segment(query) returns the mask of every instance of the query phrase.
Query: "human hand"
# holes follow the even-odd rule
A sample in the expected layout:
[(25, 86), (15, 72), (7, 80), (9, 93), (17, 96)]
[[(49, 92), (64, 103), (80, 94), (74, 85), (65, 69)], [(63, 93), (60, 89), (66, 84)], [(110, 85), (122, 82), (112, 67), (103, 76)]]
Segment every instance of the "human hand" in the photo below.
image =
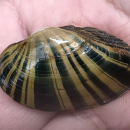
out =
[[(6, 1), (4, 0), (0, 0), (0, 7), (1, 10), (0, 15), (0, 30), (1, 28), (0, 37), (0, 53), (10, 44), (27, 38), (31, 34), (36, 31), (42, 28), (47, 27), (55, 26), (56, 27), (67, 25), (72, 25), (85, 27), (86, 26), (90, 26), (98, 28), (118, 37), (122, 39), (130, 45), (130, 36), (129, 38), (130, 31), (129, 27), (130, 25), (129, 19), (130, 21), (130, 2), (127, 0), (85, 0), (76, 0), (78, 1), (70, 0), (63, 1), (55, 0), (38, 0), (40, 1), (32, 0), (24, 0), (20, 1), (16, 0), (12, 1), (10, 0)], [(55, 112), (45, 112), (31, 109), (23, 106), (15, 102), (9, 97), (0, 89), (0, 130), (62, 130), (112, 130), (130, 130), (130, 109), (130, 105), (129, 101), (130, 97), (130, 93), (129, 90), (126, 94), (112, 102), (103, 106), (88, 110), (84, 110), (80, 111), (59, 113)]]

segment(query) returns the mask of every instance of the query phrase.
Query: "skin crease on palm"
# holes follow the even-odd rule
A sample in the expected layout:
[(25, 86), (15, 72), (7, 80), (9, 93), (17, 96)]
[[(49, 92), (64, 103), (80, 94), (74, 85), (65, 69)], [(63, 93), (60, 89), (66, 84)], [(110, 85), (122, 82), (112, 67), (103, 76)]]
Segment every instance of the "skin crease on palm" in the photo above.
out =
[[(130, 1), (128, 0), (0, 0), (0, 37), (0, 54), (9, 44), (25, 39), (34, 32), (41, 29), (45, 27), (57, 27), (66, 25), (85, 26), (90, 26), (98, 28), (118, 37), (122, 39), (130, 45)], [(130, 130), (130, 90), (124, 95), (108, 104), (93, 109), (87, 110), (68, 112), (57, 113), (55, 112), (45, 112), (31, 109), (23, 106), (15, 102), (0, 89), (0, 130), (63, 130)]]

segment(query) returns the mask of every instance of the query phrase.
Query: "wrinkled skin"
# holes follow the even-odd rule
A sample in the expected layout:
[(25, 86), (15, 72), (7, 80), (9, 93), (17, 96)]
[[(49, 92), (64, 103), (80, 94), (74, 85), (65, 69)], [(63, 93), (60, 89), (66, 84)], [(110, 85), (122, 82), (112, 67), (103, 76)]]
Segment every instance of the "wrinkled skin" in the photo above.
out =
[[(29, 35), (38, 30), (45, 27), (55, 26), (55, 27), (67, 25), (84, 26), (90, 26), (98, 28), (118, 37), (122, 39), (130, 45), (130, 0), (60, 0), (0, 0), (0, 49), (0, 53), (10, 44), (21, 40), (27, 38)], [(63, 130), (130, 130), (130, 90), (125, 95), (106, 105), (89, 110), (85, 110), (81, 111), (60, 113), (52, 112), (44, 112), (27, 108), (15, 102), (9, 97), (0, 89), (0, 130)]]

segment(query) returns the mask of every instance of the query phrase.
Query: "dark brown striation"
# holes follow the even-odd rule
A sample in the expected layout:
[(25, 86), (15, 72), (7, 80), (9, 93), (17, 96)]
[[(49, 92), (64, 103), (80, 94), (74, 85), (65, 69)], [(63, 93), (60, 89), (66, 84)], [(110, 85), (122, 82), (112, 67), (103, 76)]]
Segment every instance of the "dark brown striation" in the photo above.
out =
[(64, 26), (66, 27), (56, 28), (52, 27), (44, 29), (33, 34), (28, 38), (15, 44), (13, 44), (6, 48), (0, 56), (0, 84), (3, 90), (16, 101), (26, 106), (40, 110), (47, 111), (57, 111), (76, 110), (93, 108), (94, 107), (105, 104), (115, 99), (125, 93), (130, 87), (130, 46), (121, 40), (103, 31), (90, 27), (86, 27), (82, 28), (71, 26)]

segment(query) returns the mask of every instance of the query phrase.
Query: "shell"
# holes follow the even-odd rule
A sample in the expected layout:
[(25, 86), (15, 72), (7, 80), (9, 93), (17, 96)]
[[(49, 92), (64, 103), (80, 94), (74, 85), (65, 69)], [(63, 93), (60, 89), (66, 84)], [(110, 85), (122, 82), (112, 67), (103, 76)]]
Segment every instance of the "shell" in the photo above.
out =
[(86, 27), (82, 28), (71, 26), (66, 26), (59, 28), (53, 28), (55, 27), (46, 28), (31, 35), (27, 39), (11, 45), (4, 50), (0, 56), (0, 84), (3, 90), (17, 102), (26, 106), (32, 108), (45, 111), (58, 111), (77, 110), (93, 108), (94, 107), (105, 104), (115, 99), (125, 93), (130, 87), (130, 46), (121, 40), (103, 31), (90, 27)]

